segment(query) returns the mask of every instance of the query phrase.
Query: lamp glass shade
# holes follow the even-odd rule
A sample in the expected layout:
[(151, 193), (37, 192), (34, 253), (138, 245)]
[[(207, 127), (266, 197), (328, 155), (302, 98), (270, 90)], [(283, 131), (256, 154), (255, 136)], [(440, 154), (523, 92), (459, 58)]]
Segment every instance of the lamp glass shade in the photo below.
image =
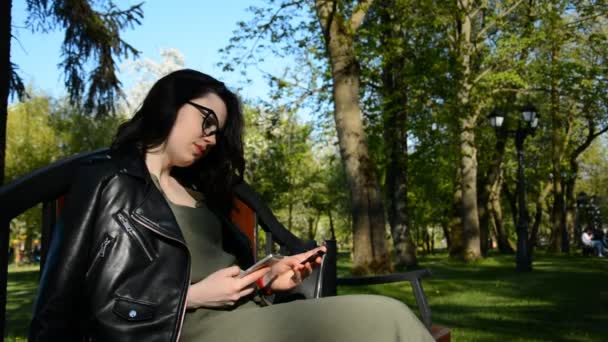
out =
[(502, 116), (496, 115), (498, 116), (491, 116), (490, 119), (490, 125), (495, 128), (497, 128), (501, 127), (504, 121), (504, 117)]
[(532, 104), (528, 104), (523, 108), (521, 110), (522, 116), (524, 121), (528, 123), (532, 123), (537, 117), (537, 110)]
[(535, 117), (530, 123), (530, 127), (533, 128), (537, 128), (538, 124), (538, 117)]

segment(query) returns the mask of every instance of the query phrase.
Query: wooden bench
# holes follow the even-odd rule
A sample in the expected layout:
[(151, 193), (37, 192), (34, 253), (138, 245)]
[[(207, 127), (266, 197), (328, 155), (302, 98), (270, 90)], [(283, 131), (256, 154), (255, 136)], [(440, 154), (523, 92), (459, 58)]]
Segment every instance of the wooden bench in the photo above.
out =
[[(4, 336), (7, 292), (8, 255), (9, 239), (9, 225), (11, 220), (36, 204), (43, 203), (41, 268), (44, 266), (54, 225), (62, 207), (62, 200), (79, 165), (84, 161), (95, 158), (107, 158), (108, 149), (102, 149), (84, 153), (55, 162), (44, 168), (37, 170), (10, 183), (0, 187), (0, 226), (2, 230), (0, 236), (0, 287), (2, 291), (0, 297), (0, 335)], [(327, 239), (326, 243), (328, 251), (321, 266), (297, 291), (305, 298), (323, 297), (337, 295), (337, 285), (367, 285), (397, 282), (409, 282), (412, 286), (422, 321), (437, 341), (448, 342), (451, 336), (449, 328), (432, 325), (431, 312), (420, 279), (431, 275), (430, 270), (426, 269), (380, 276), (338, 278), (336, 274), (336, 241)], [(254, 258), (258, 249), (264, 254), (273, 250), (276, 244), (282, 253), (288, 255), (302, 252), (313, 247), (316, 243), (303, 241), (291, 233), (281, 224), (255, 191), (246, 182), (236, 186), (237, 204), (231, 216), (232, 221), (249, 237), (254, 247)], [(265, 234), (266, 246), (259, 246), (261, 232)]]

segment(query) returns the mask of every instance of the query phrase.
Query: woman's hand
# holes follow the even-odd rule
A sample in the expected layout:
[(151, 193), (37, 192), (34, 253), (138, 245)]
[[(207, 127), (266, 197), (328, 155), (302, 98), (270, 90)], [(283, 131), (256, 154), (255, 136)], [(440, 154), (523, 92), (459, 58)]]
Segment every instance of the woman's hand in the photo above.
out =
[(202, 280), (189, 286), (187, 297), (187, 308), (197, 308), (201, 307), (216, 308), (229, 306), (233, 306), (239, 299), (252, 293), (255, 288), (254, 283), (269, 272), (270, 268), (266, 267), (251, 273), (241, 278), (237, 278), (241, 271), (238, 266), (234, 266), (222, 269), (211, 274)]
[(299, 285), (303, 280), (305, 278), (312, 273), (312, 268), (319, 266), (322, 260), (322, 257), (317, 257), (315, 261), (302, 264), (300, 263), (305, 260), (320, 250), (326, 252), (326, 246), (322, 246), (303, 253), (283, 258), (272, 266), (269, 273), (265, 275), (264, 282), (272, 291), (284, 291), (289, 290)]

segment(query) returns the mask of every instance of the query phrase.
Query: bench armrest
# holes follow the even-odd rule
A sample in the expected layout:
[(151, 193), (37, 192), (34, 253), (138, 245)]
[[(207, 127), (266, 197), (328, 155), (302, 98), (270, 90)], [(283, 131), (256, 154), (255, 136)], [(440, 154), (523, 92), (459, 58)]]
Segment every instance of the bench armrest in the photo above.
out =
[(372, 285), (398, 282), (409, 281), (413, 289), (414, 294), (421, 316), (424, 325), (430, 332), (431, 326), (431, 311), (421, 284), (421, 278), (433, 275), (429, 269), (422, 269), (413, 271), (374, 276), (348, 277), (337, 278), (337, 284), (340, 285), (356, 286), (367, 285)]

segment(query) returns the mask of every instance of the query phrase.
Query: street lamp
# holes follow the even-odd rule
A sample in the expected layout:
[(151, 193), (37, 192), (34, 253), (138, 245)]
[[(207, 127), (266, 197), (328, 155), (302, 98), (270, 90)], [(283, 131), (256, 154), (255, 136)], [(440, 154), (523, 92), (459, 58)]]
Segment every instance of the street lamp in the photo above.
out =
[[(525, 196), (526, 196), (524, 175), (523, 168), (523, 146), (525, 138), (529, 135), (533, 134), (538, 125), (539, 119), (537, 109), (531, 104), (526, 104), (521, 110), (522, 119), (518, 121), (518, 125), (516, 130), (512, 130), (504, 129), (503, 132), (514, 135), (517, 154), (518, 167), (517, 174), (517, 186), (516, 191), (518, 200), (517, 240), (516, 270), (524, 272), (532, 270), (532, 263), (530, 247), (528, 241), (528, 216)], [(490, 125), (496, 129), (501, 128), (506, 117), (502, 111), (495, 109), (490, 115)]]

